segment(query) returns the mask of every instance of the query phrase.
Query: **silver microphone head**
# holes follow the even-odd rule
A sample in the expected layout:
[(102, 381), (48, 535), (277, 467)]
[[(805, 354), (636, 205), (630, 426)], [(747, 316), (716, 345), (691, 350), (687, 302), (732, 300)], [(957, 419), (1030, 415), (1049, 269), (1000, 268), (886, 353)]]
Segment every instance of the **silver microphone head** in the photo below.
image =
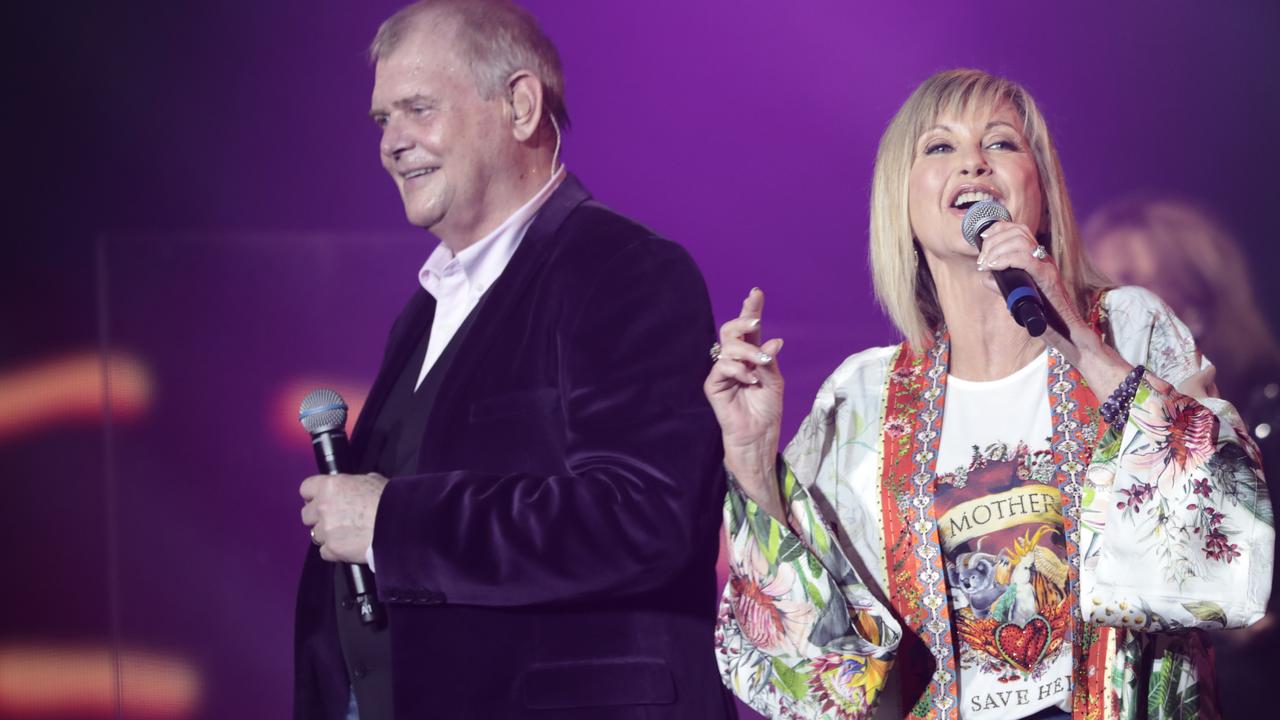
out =
[(300, 404), (299, 419), (305, 430), (312, 435), (320, 433), (344, 428), (347, 418), (348, 407), (342, 398), (336, 391), (325, 388), (317, 388), (306, 395)]
[(982, 200), (970, 206), (966, 212), (962, 221), (962, 231), (964, 238), (971, 246), (978, 247), (978, 235), (994, 222), (1001, 221), (1007, 222), (1011, 220), (1011, 216), (1008, 210), (998, 202), (993, 200)]

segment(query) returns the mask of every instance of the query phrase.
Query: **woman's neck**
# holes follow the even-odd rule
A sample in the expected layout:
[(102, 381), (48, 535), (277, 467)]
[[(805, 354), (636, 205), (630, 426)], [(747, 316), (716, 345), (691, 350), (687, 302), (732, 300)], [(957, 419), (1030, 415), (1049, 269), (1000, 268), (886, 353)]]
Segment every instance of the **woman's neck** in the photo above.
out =
[(972, 259), (963, 258), (944, 263), (931, 258), (931, 266), (936, 293), (950, 336), (950, 374), (964, 380), (985, 381), (1003, 378), (1024, 367), (1045, 349), (1044, 342), (1031, 336), (1013, 320), (1002, 297), (982, 284), (982, 274), (974, 268)]

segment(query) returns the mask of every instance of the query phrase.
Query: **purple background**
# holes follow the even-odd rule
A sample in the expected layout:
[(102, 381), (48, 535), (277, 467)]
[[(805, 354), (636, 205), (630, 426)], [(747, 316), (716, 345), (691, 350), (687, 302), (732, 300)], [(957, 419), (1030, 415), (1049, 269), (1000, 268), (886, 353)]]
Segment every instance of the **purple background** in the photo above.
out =
[[(289, 705), (293, 595), (306, 539), (298, 520), (297, 483), (312, 467), (304, 436), (292, 436), (276, 401), (290, 384), (321, 378), (359, 388), (371, 382), (387, 330), (433, 241), (405, 224), (397, 195), (377, 162), (377, 131), (366, 117), (372, 74), (362, 55), (378, 24), (399, 3), (280, 0), (237, 5), (137, 2), (115, 7), (25, 8), (12, 27), (21, 38), (5, 65), (16, 93), (6, 120), (11, 222), (0, 299), (0, 371), (107, 342), (142, 357), (153, 374), (154, 398), (145, 417), (111, 427), (72, 422), (0, 440), (0, 539), (12, 554), (5, 600), (0, 645), (19, 641), (123, 644), (187, 659), (204, 678), (198, 717), (286, 717)], [(824, 374), (851, 351), (897, 339), (873, 303), (866, 263), (867, 204), (875, 145), (888, 119), (918, 82), (937, 69), (972, 65), (1010, 76), (1029, 87), (1049, 117), (1080, 218), (1111, 198), (1141, 189), (1186, 196), (1216, 211), (1248, 246), (1270, 316), (1280, 291), (1271, 277), (1274, 175), (1280, 167), (1280, 11), (1275, 3), (986, 3), (978, 11), (952, 3), (585, 2), (527, 1), (563, 54), (573, 131), (567, 138), (566, 163), (601, 200), (688, 247), (705, 272), (719, 321), (731, 317), (752, 284), (767, 292), (766, 333), (788, 340), (780, 360), (789, 380), (784, 435), (793, 431)]]

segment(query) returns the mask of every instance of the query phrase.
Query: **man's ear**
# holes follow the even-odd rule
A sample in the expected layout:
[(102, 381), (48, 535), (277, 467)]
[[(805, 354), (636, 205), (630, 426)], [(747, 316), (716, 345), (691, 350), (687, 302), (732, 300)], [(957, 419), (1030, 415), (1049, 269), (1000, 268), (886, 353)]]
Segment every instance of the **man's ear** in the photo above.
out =
[(540, 126), (544, 110), (542, 83), (532, 72), (521, 70), (513, 74), (508, 81), (513, 135), (519, 142), (525, 142), (536, 134)]

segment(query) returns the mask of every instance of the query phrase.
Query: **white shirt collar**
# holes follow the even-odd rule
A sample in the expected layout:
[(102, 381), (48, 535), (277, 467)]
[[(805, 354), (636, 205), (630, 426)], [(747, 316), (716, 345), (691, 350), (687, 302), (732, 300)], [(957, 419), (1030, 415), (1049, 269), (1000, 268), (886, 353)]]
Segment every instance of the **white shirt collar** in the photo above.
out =
[(559, 168), (539, 191), (492, 232), (480, 240), (455, 254), (442, 243), (438, 244), (419, 271), (418, 277), (423, 288), (439, 300), (441, 286), (446, 276), (461, 273), (471, 291), (477, 295), (484, 293), (502, 272), (519, 245), (537, 213), (566, 177), (565, 165), (561, 164)]

